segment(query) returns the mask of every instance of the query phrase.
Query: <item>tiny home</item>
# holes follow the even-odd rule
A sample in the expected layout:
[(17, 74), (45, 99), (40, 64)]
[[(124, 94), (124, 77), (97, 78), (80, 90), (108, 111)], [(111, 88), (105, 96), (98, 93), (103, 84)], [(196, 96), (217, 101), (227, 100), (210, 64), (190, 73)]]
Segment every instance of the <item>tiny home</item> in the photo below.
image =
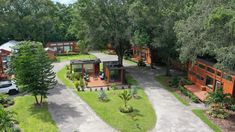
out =
[(124, 67), (117, 65), (120, 64), (116, 61), (107, 61), (103, 62), (103, 72), (101, 72), (100, 65), (102, 64), (100, 60), (101, 59), (95, 59), (93, 60), (71, 60), (70, 63), (70, 73), (81, 73), (86, 81), (87, 83), (87, 87), (103, 87), (108, 86), (113, 83), (122, 84), (124, 83)]
[[(198, 58), (194, 65), (191, 63), (189, 64), (188, 69), (188, 79), (196, 85), (189, 85), (185, 86), (188, 90), (194, 93), (196, 93), (196, 96), (198, 96), (200, 100), (204, 101), (208, 92), (211, 92), (217, 90), (215, 89), (223, 88), (224, 93), (226, 93), (231, 94), (234, 98), (235, 94), (235, 72), (233, 72), (227, 73), (213, 67), (214, 63), (204, 59), (200, 59)], [(194, 91), (197, 89), (199, 91)]]
[(137, 62), (141, 60), (141, 59), (147, 64), (151, 64), (151, 56), (150, 49), (146, 47), (134, 46), (132, 48), (133, 56), (132, 60), (136, 61)]
[(46, 46), (48, 48), (54, 49), (54, 51), (58, 54), (72, 53), (76, 53), (78, 52), (77, 43), (74, 41), (68, 41), (64, 42), (48, 42)]
[(50, 48), (45, 48), (45, 50), (47, 53), (49, 59), (51, 60), (55, 60), (56, 58), (55, 54), (55, 50)]

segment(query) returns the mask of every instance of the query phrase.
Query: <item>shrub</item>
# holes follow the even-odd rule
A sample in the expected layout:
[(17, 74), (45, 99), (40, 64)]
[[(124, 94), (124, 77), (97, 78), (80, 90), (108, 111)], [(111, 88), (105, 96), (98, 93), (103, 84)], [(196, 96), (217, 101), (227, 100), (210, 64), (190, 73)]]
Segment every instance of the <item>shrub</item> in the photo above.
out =
[(146, 65), (142, 58), (138, 61), (137, 65), (141, 67), (145, 67)]
[(133, 108), (132, 107), (127, 105), (127, 103), (130, 99), (131, 101), (132, 96), (131, 96), (130, 92), (129, 92), (126, 90), (124, 90), (119, 96), (123, 101), (124, 102), (124, 106), (123, 106), (119, 108), (120, 112), (128, 113), (133, 112)]
[(3, 105), (4, 107), (8, 107), (12, 105), (14, 105), (14, 100), (8, 98), (8, 95), (2, 94), (0, 94), (0, 105)]
[(230, 106), (230, 110), (235, 111), (235, 104), (234, 104)]
[(72, 79), (71, 74), (68, 70), (66, 73), (66, 77), (71, 80)]
[(174, 76), (171, 81), (172, 86), (177, 87), (178, 87), (180, 79), (178, 76)]
[(193, 96), (192, 94), (191, 99), (194, 103), (199, 103), (199, 101), (198, 96), (197, 98), (194, 94)]
[(209, 115), (215, 118), (219, 118), (224, 119), (228, 117), (229, 115), (225, 110), (223, 106), (221, 105), (223, 104), (219, 104), (213, 103), (215, 104), (211, 104), (209, 107), (209, 110), (207, 112)]
[(223, 106), (228, 105), (232, 103), (232, 99), (230, 94), (225, 94), (224, 95), (223, 90), (224, 89), (220, 88), (218, 89), (213, 92), (209, 92), (209, 94), (206, 99), (206, 103), (209, 104), (218, 103), (222, 105)]
[(76, 80), (75, 78), (74, 83), (75, 88), (79, 89), (77, 90), (80, 91), (79, 87), (79, 83), (77, 79)]
[(85, 85), (84, 80), (81, 76), (80, 78), (80, 86), (82, 90), (83, 91), (84, 91)]
[(66, 65), (66, 69), (69, 71), (70, 70), (70, 66), (68, 65)]
[(117, 85), (115, 83), (111, 85), (111, 89), (116, 90), (118, 89)]
[(15, 113), (8, 111), (6, 111), (0, 104), (0, 125), (1, 131), (6, 132), (15, 130), (14, 129), (14, 127), (16, 123), (18, 123), (15, 119)]
[(103, 102), (109, 101), (108, 100), (107, 96), (104, 90), (100, 90), (98, 94), (98, 99)]
[(125, 113), (130, 113), (134, 111), (133, 107), (131, 106), (127, 106), (129, 105), (125, 106), (127, 107), (123, 106), (119, 108), (120, 112)]
[(187, 85), (192, 85), (192, 82), (187, 79), (183, 78), (182, 77), (179, 81), (178, 85), (182, 86)]
[(137, 97), (138, 88), (136, 87), (132, 87), (130, 91), (131, 96), (135, 98)]
[(178, 87), (181, 92), (182, 93), (186, 96), (188, 96), (188, 92), (189, 93), (183, 86), (180, 86)]

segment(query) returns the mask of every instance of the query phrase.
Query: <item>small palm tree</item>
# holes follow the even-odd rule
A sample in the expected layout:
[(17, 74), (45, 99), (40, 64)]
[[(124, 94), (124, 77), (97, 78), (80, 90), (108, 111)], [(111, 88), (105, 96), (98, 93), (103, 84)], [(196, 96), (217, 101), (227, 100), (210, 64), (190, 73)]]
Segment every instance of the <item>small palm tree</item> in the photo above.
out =
[(124, 105), (127, 109), (127, 103), (132, 97), (130, 93), (126, 90), (124, 92), (119, 95), (119, 97), (123, 100), (124, 104)]

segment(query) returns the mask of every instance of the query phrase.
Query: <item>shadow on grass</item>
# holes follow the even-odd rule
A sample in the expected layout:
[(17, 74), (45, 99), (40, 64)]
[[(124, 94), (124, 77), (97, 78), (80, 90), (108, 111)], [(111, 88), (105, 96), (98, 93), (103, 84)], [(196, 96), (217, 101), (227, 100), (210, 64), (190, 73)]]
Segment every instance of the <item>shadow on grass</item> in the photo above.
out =
[[(68, 104), (64, 104), (48, 103), (50, 104), (44, 103), (42, 106), (33, 104), (29, 109), (29, 111), (31, 115), (39, 120), (43, 121), (43, 122), (55, 124), (54, 123), (55, 120), (55, 122), (60, 123), (67, 122), (67, 119), (72, 118), (82, 117), (82, 113), (76, 110), (76, 107), (72, 107)], [(50, 105), (50, 108), (48, 108), (48, 105)], [(52, 117), (54, 120), (53, 122)], [(47, 112), (49, 111), (50, 113)], [(51, 116), (50, 114), (51, 112)]]
[(137, 121), (138, 119), (138, 117), (143, 117), (143, 116), (138, 109), (134, 109), (133, 112), (129, 113), (128, 112), (128, 116), (130, 116), (132, 120)]

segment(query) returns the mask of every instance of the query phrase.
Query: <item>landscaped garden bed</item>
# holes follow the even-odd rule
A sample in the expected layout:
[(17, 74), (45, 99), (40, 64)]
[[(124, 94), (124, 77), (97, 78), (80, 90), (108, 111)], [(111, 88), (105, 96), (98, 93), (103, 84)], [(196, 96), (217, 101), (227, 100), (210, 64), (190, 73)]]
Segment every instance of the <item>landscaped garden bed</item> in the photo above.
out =
[(7, 108), (11, 111), (15, 112), (16, 114), (16, 119), (20, 128), (23, 132), (58, 132), (58, 130), (54, 122), (51, 117), (50, 113), (48, 111), (47, 103), (43, 103), (42, 105), (35, 105), (35, 100), (33, 96), (25, 95), (27, 96), (23, 96), (17, 97), (13, 100), (15, 100), (15, 104), (11, 107)]
[[(120, 131), (125, 132), (141, 132), (150, 130), (155, 127), (156, 121), (156, 117), (155, 112), (145, 93), (143, 89), (135, 86), (139, 84), (131, 75), (127, 75), (126, 81), (129, 85), (129, 87), (117, 87), (115, 84), (108, 88), (108, 90), (94, 88), (92, 91), (88, 90), (89, 91), (76, 91), (76, 92), (100, 117), (114, 128)], [(66, 77), (66, 66), (62, 70), (57, 73), (57, 77), (68, 87), (72, 87), (75, 84)], [(123, 100), (120, 96), (125, 91), (132, 96), (127, 103), (127, 107), (124, 106)], [(131, 111), (121, 111), (126, 108)], [(132, 84), (132, 89), (129, 88)]]
[(139, 98), (134, 99), (133, 97), (128, 103), (131, 107), (132, 106), (134, 111), (130, 113), (123, 113), (119, 111), (120, 107), (123, 106), (123, 102), (120, 98), (119, 95), (125, 90), (115, 90), (105, 91), (108, 101), (103, 102), (99, 100), (98, 96), (99, 92), (100, 91), (94, 92), (96, 91), (88, 92), (77, 92), (77, 93), (85, 102), (89, 104), (89, 105), (100, 117), (114, 128), (123, 132), (141, 132), (150, 130), (155, 127), (156, 120), (156, 116), (154, 110), (151, 105), (147, 97), (142, 88), (138, 88), (138, 94)]

